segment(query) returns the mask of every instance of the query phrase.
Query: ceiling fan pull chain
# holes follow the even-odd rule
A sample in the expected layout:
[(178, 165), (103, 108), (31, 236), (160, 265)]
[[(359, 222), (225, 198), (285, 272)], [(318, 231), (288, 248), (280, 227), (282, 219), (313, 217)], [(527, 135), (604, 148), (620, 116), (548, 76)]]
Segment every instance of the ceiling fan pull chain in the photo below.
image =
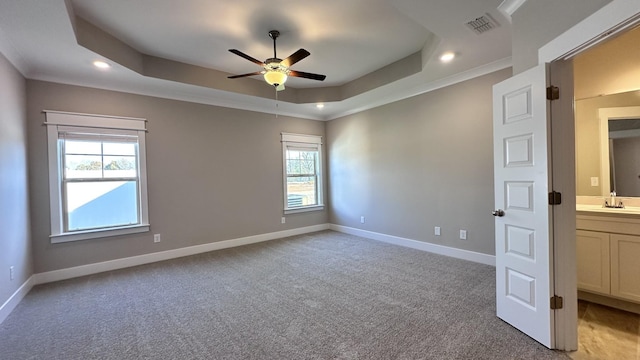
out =
[(275, 94), (275, 101), (276, 99), (275, 106), (276, 108), (275, 117), (278, 118), (279, 103), (278, 102), (278, 91), (276, 87), (277, 86), (274, 86)]

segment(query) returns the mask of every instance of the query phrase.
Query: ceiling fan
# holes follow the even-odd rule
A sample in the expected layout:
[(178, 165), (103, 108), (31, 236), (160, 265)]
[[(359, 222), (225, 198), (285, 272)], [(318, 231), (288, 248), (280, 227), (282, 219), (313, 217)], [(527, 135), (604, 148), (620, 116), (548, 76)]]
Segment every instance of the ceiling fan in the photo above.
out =
[(284, 84), (289, 76), (304, 78), (322, 81), (327, 77), (325, 75), (303, 72), (289, 69), (291, 66), (310, 55), (308, 51), (304, 49), (300, 49), (285, 59), (283, 60), (276, 57), (276, 39), (280, 36), (280, 32), (276, 30), (272, 30), (268, 33), (273, 42), (274, 53), (273, 58), (269, 58), (262, 62), (236, 49), (230, 49), (229, 51), (235, 54), (263, 67), (263, 70), (245, 74), (229, 76), (228, 78), (232, 79), (257, 75), (263, 75), (266, 82), (275, 87), (277, 91), (284, 90)]

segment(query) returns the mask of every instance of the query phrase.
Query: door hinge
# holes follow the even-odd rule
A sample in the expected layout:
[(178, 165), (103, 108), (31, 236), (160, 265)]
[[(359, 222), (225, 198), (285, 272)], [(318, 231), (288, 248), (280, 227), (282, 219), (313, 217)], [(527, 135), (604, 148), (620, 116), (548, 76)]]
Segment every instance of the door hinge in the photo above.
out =
[(552, 86), (547, 87), (546, 92), (547, 90), (547, 94), (546, 96), (547, 100), (555, 100), (559, 99), (559, 88), (555, 86), (551, 85)]
[(548, 194), (549, 205), (560, 205), (562, 201), (562, 197), (560, 192), (553, 191)]
[(550, 298), (550, 306), (552, 310), (562, 309), (563, 307), (563, 297), (562, 297), (555, 295), (554, 296)]

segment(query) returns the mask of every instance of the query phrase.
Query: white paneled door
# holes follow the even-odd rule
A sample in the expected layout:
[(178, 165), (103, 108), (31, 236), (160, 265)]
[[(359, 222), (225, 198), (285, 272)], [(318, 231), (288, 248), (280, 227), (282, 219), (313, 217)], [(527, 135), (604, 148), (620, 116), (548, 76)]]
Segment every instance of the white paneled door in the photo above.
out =
[(553, 328), (553, 312), (549, 306), (553, 290), (551, 211), (547, 195), (550, 190), (550, 139), (548, 131), (548, 110), (546, 97), (547, 77), (546, 65), (543, 64), (495, 85), (493, 89), (494, 141), (495, 220), (497, 316), (549, 348), (554, 347)]

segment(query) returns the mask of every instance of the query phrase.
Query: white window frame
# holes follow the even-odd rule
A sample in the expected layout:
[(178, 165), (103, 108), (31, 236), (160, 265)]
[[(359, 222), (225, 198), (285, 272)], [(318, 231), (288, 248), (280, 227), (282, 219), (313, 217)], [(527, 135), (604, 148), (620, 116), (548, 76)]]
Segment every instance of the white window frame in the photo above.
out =
[[(323, 167), (322, 144), (322, 137), (315, 135), (296, 134), (288, 133), (281, 133), (281, 137), (283, 158), (283, 186), (284, 214), (289, 214), (312, 211), (319, 211), (324, 209), (323, 182)], [(288, 147), (307, 148), (318, 151), (318, 162), (316, 172), (316, 178), (317, 204), (291, 208), (288, 207), (287, 181), (287, 175), (286, 156)]]
[[(44, 110), (46, 117), (48, 150), (50, 209), (51, 233), (51, 243), (58, 243), (145, 232), (149, 231), (147, 184), (146, 167), (146, 144), (145, 140), (146, 128), (146, 119), (108, 116)], [(63, 185), (62, 170), (62, 155), (59, 143), (59, 133), (70, 130), (79, 131), (90, 131), (108, 134), (121, 134), (125, 133), (137, 136), (138, 140), (138, 162), (139, 172), (138, 181), (139, 203), (139, 224), (69, 232), (65, 232), (64, 227), (62, 183)]]

